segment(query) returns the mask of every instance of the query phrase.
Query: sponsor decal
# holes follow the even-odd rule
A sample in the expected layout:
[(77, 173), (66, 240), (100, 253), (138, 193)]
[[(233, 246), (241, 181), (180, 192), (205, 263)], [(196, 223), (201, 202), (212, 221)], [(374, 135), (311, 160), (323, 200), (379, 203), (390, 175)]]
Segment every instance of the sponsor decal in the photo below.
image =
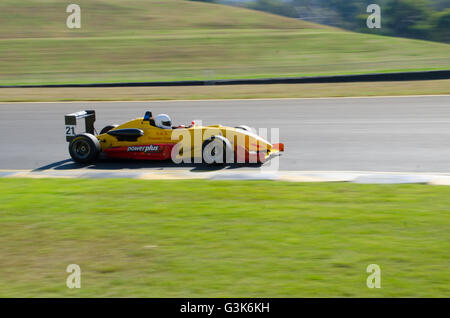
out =
[(162, 150), (160, 146), (158, 145), (147, 145), (145, 146), (130, 146), (127, 148), (127, 152), (141, 152), (148, 153), (157, 152), (161, 152)]

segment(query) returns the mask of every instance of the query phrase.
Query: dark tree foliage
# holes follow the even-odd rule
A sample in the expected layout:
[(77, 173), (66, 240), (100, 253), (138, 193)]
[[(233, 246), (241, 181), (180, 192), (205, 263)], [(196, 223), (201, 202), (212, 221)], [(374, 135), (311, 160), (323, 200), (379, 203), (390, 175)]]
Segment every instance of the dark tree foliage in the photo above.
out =
[(431, 12), (429, 2), (425, 0), (391, 0), (388, 4), (384, 11), (384, 15), (386, 16), (385, 23), (386, 27), (389, 29), (389, 33), (404, 37), (425, 38), (428, 36), (431, 28), (430, 20), (431, 16)]
[(450, 8), (447, 9), (442, 11), (435, 14), (434, 15), (432, 19), (432, 36), (434, 40), (447, 42), (450, 43)]
[[(304, 20), (338, 27), (354, 31), (365, 32), (395, 36), (450, 42), (449, 37), (450, 31), (449, 20), (450, 0), (259, 0), (247, 1), (241, 0), (238, 4), (254, 9)], [(382, 29), (367, 29), (366, 20), (369, 15), (366, 11), (368, 5), (374, 3), (381, 6)], [(197, 1), (231, 3), (228, 0), (192, 0)]]
[(284, 3), (277, 0), (258, 0), (258, 1), (251, 3), (248, 4), (248, 8), (272, 13), (285, 16), (292, 17), (297, 17), (297, 15), (295, 11), (288, 5)]

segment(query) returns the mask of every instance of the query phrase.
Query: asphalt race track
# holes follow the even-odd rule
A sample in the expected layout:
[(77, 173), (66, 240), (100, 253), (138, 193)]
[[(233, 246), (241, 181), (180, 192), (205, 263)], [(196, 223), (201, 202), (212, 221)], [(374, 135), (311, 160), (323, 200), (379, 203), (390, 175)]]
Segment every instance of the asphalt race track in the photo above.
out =
[[(143, 115), (146, 110), (151, 110), (153, 114), (166, 113), (170, 115), (174, 124), (189, 124), (193, 119), (202, 120), (204, 125), (217, 124), (235, 126), (241, 124), (259, 128), (279, 128), (281, 142), (285, 142), (285, 152), (280, 159), (280, 170), (328, 170), (414, 172), (450, 172), (450, 96), (357, 98), (293, 99), (265, 100), (181, 101), (147, 102), (88, 102), (66, 103), (0, 103), (0, 169), (18, 169), (81, 168), (70, 161), (64, 134), (64, 114), (86, 109), (95, 109), (97, 113), (96, 130), (108, 124), (117, 124)], [(97, 169), (118, 169), (122, 168), (177, 169), (181, 168), (170, 163), (148, 162), (106, 162), (95, 164)]]

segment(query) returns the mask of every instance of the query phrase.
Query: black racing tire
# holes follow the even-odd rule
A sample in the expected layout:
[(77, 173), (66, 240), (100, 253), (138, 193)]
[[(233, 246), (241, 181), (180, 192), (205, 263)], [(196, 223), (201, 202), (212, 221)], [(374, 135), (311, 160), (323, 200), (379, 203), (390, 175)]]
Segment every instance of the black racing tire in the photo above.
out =
[(117, 125), (108, 125), (104, 127), (100, 132), (100, 134), (102, 134), (106, 133), (111, 130), (119, 126)]
[[(202, 147), (202, 159), (203, 163), (217, 165), (222, 165), (232, 162), (231, 160), (234, 160), (234, 153), (232, 149), (231, 144), (228, 139), (222, 136), (218, 135), (219, 136), (213, 136), (207, 140), (203, 142)], [(219, 148), (222, 154), (218, 156), (220, 158), (214, 158), (215, 154), (210, 150), (214, 150)]]
[(78, 163), (87, 164), (92, 162), (96, 160), (101, 150), (100, 142), (93, 134), (84, 133), (75, 136), (69, 144), (69, 151), (70, 155), (74, 161)]

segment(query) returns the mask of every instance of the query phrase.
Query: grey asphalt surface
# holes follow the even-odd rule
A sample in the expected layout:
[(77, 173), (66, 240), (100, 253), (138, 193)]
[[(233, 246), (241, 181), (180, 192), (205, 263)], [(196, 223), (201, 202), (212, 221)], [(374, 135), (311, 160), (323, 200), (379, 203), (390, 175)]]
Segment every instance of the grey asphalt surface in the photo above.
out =
[[(281, 142), (285, 144), (285, 152), (280, 158), (280, 170), (328, 170), (415, 172), (450, 172), (450, 94), (449, 96), (308, 99), (252, 100), (137, 102), (26, 103), (0, 103), (0, 169), (77, 169), (82, 168), (71, 162), (64, 133), (64, 114), (86, 109), (95, 109), (97, 113), (96, 130), (108, 124), (118, 124), (143, 115), (146, 110), (151, 110), (153, 114), (166, 113), (170, 115), (174, 124), (189, 124), (193, 119), (202, 120), (204, 125), (217, 124), (235, 126), (241, 124), (259, 128), (279, 128)], [(179, 169), (180, 167), (169, 163), (151, 162), (125, 162), (107, 161), (90, 166), (101, 169), (141, 168), (158, 169)]]

